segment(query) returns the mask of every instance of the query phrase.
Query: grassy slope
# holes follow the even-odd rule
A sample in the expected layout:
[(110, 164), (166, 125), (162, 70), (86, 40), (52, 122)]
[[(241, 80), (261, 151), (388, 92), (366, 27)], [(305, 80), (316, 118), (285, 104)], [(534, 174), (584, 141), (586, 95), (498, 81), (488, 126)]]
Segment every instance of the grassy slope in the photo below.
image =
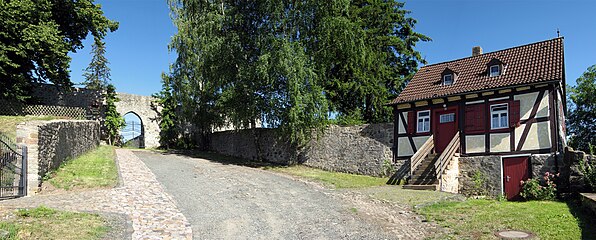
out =
[(274, 171), (293, 175), (306, 178), (328, 184), (336, 188), (360, 188), (385, 185), (389, 178), (382, 178), (360, 175), (326, 171), (299, 165), (298, 166), (282, 167), (277, 167), (265, 168)]
[(48, 116), (0, 116), (0, 132), (6, 135), (10, 138), (12, 139), (16, 139), (16, 128), (17, 124), (23, 122), (27, 121), (42, 120), (51, 120), (56, 119), (56, 117)]
[(52, 185), (58, 188), (62, 188), (68, 190), (74, 188), (87, 188), (108, 187), (112, 187), (116, 185), (118, 180), (118, 174), (114, 159), (115, 155), (114, 148), (110, 146), (100, 146), (100, 147), (75, 159), (68, 161), (56, 171), (50, 174), (49, 180)]
[(490, 200), (468, 200), (464, 202), (443, 202), (422, 208), (419, 212), (424, 215), (430, 220), (438, 222), (442, 226), (450, 228), (456, 236), (451, 236), (458, 239), (496, 239), (494, 232), (507, 229), (524, 230), (535, 233), (541, 239), (583, 239), (594, 239), (595, 221), (583, 223), (581, 219), (590, 219), (581, 217), (577, 218), (572, 213), (574, 207), (562, 202), (539, 201), (521, 202), (510, 202)]
[(106, 222), (99, 216), (95, 214), (83, 213), (64, 212), (42, 207), (29, 210), (23, 209), (15, 211), (15, 218), (4, 219), (0, 224), (0, 229), (7, 231), (9, 235), (5, 239), (100, 239), (108, 230)]

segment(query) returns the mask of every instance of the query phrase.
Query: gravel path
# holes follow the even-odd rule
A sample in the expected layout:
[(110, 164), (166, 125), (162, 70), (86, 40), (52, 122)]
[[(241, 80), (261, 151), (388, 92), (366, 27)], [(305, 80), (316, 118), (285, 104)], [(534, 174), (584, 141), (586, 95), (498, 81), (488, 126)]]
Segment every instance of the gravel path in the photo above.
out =
[[(34, 208), (42, 205), (61, 210), (124, 214), (130, 219), (132, 227), (132, 235), (125, 238), (140, 239), (191, 239), (192, 235), (190, 225), (186, 218), (177, 208), (174, 199), (166, 193), (151, 171), (129, 150), (117, 149), (116, 153), (121, 182), (120, 186), (111, 189), (77, 192), (69, 192), (64, 194), (42, 195), (0, 201), (0, 208)], [(108, 235), (107, 237), (121, 238), (123, 235)]]
[(227, 165), (202, 159), (173, 155), (154, 153), (146, 151), (134, 152), (151, 170), (168, 193), (173, 196), (180, 210), (190, 222), (194, 239), (421, 239), (428, 236), (435, 227), (430, 224), (420, 222), (415, 215), (403, 207), (375, 201), (351, 192), (330, 190), (308, 183), (263, 170), (233, 165)]

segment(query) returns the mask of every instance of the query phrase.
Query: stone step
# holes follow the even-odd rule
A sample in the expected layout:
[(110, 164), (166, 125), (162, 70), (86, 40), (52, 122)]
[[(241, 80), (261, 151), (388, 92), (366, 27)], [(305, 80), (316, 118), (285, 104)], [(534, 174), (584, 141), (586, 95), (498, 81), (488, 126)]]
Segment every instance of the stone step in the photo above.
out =
[(416, 190), (427, 190), (436, 191), (438, 185), (435, 184), (431, 185), (421, 185), (407, 184), (409, 185), (405, 185), (401, 188), (405, 189)]
[(408, 184), (413, 185), (425, 185), (438, 184), (438, 179), (434, 178), (425, 178), (421, 179), (410, 179), (410, 182), (409, 180)]

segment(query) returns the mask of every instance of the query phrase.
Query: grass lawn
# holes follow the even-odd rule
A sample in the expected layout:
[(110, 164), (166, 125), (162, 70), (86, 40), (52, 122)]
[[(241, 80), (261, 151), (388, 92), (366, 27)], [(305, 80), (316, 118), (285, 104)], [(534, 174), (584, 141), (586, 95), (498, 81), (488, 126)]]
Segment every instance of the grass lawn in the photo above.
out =
[(265, 167), (264, 169), (293, 175), (324, 183), (325, 184), (330, 185), (336, 188), (363, 188), (377, 186), (382, 186), (386, 184), (389, 178), (383, 178), (360, 175), (343, 173), (326, 171), (299, 165), (294, 166), (284, 167)]
[(579, 209), (576, 204), (572, 203), (545, 201), (513, 202), (490, 200), (468, 200), (463, 202), (442, 202), (419, 209), (419, 213), (425, 215), (428, 219), (452, 230), (452, 236), (443, 236), (443, 238), (466, 239), (496, 239), (494, 232), (508, 229), (532, 231), (541, 239), (596, 239), (596, 222), (593, 217)]
[(15, 211), (14, 217), (3, 218), (0, 224), (0, 229), (8, 232), (8, 236), (1, 239), (100, 239), (108, 230), (106, 221), (96, 214), (78, 213), (58, 211), (44, 207), (39, 207), (31, 210), (23, 209)]
[(404, 189), (400, 186), (387, 185), (389, 186), (383, 186), (360, 189), (356, 190), (359, 192), (374, 198), (390, 202), (407, 205), (411, 207), (418, 205), (435, 203), (446, 199), (450, 199), (454, 197), (454, 194), (437, 191), (417, 190)]
[(81, 189), (103, 187), (112, 187), (116, 185), (118, 181), (118, 174), (114, 159), (115, 155), (114, 148), (110, 146), (101, 146), (96, 149), (89, 152), (75, 159), (70, 160), (65, 163), (57, 170), (51, 173), (48, 180), (54, 187), (68, 190), (74, 188)]
[(57, 119), (57, 117), (49, 116), (0, 116), (0, 132), (12, 139), (16, 139), (16, 128), (17, 124), (23, 122), (27, 121), (42, 120), (50, 120)]

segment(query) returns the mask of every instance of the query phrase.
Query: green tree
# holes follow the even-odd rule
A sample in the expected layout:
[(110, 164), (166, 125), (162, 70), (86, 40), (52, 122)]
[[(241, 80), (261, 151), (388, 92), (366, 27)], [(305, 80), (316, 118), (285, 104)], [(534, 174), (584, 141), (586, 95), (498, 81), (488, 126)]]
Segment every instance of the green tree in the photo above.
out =
[(341, 115), (356, 116), (370, 122), (380, 122), (389, 119), (391, 115), (384, 105), (400, 90), (404, 80), (412, 74), (421, 58), (413, 48), (417, 42), (430, 39), (413, 31), (415, 20), (406, 17), (407, 11), (400, 9), (404, 6), (394, 1), (365, 1), (335, 0), (325, 1), (303, 0), (299, 1), (269, 0), (241, 1), (169, 0), (174, 23), (179, 31), (172, 39), (170, 49), (177, 52), (178, 57), (172, 67), (170, 73), (172, 96), (181, 108), (180, 121), (196, 125), (201, 135), (205, 136), (218, 127), (229, 124), (237, 128), (249, 128), (261, 123), (265, 126), (281, 129), (282, 136), (298, 146), (309, 140), (313, 129), (321, 130), (325, 126), (329, 105)]
[(412, 77), (416, 70), (419, 62), (424, 62), (419, 52), (413, 49), (419, 41), (430, 41), (430, 38), (414, 31), (415, 19), (407, 16), (409, 11), (403, 10), (404, 3), (397, 2), (392, 0), (379, 1), (367, 0), (332, 0), (330, 1), (314, 1), (315, 16), (309, 44), (310, 53), (315, 61), (318, 73), (322, 75), (326, 95), (330, 102), (332, 109), (340, 114), (340, 118), (360, 118), (346, 120), (356, 122), (363, 120), (368, 123), (385, 122), (390, 121), (392, 116), (390, 108), (383, 106), (398, 95), (406, 81)]
[(95, 37), (92, 47), (92, 52), (93, 56), (89, 65), (84, 71), (83, 75), (85, 79), (84, 83), (87, 89), (98, 90), (102, 90), (106, 89), (110, 81), (110, 69), (108, 66), (109, 62), (105, 56), (106, 51), (105, 44), (101, 39)]
[(126, 124), (123, 118), (117, 111), (115, 103), (119, 101), (115, 88), (112, 84), (108, 84), (105, 93), (104, 98), (106, 99), (105, 114), (105, 119), (104, 126), (107, 136), (108, 144), (113, 145), (118, 144), (120, 140), (120, 129)]
[[(163, 89), (157, 94), (152, 95), (157, 99), (157, 105), (154, 110), (158, 112), (159, 119), (160, 133), (159, 139), (160, 145), (166, 149), (177, 147), (179, 139), (180, 133), (179, 127), (178, 127), (180, 123), (177, 118), (176, 109), (177, 105), (175, 100), (172, 94), (171, 82), (170, 78), (166, 74), (162, 74), (162, 83)], [(156, 107), (159, 106), (159, 109)]]
[(568, 131), (571, 138), (569, 144), (574, 148), (587, 152), (590, 150), (590, 145), (596, 145), (596, 98), (593, 96), (596, 96), (596, 65), (593, 65), (576, 80), (577, 86), (573, 87), (568, 87), (569, 91), (569, 97), (570, 103), (568, 107), (569, 111), (567, 125), (568, 123)]
[(15, 100), (23, 100), (27, 98), (29, 88), (31, 83), (48, 81), (56, 85), (67, 87), (72, 85), (69, 74), (70, 61), (69, 52), (75, 52), (83, 47), (82, 42), (90, 32), (96, 38), (103, 39), (108, 31), (115, 31), (118, 27), (118, 23), (108, 19), (104, 16), (100, 5), (94, 4), (92, 0), (22, 0), (18, 1), (0, 1), (0, 98)]

